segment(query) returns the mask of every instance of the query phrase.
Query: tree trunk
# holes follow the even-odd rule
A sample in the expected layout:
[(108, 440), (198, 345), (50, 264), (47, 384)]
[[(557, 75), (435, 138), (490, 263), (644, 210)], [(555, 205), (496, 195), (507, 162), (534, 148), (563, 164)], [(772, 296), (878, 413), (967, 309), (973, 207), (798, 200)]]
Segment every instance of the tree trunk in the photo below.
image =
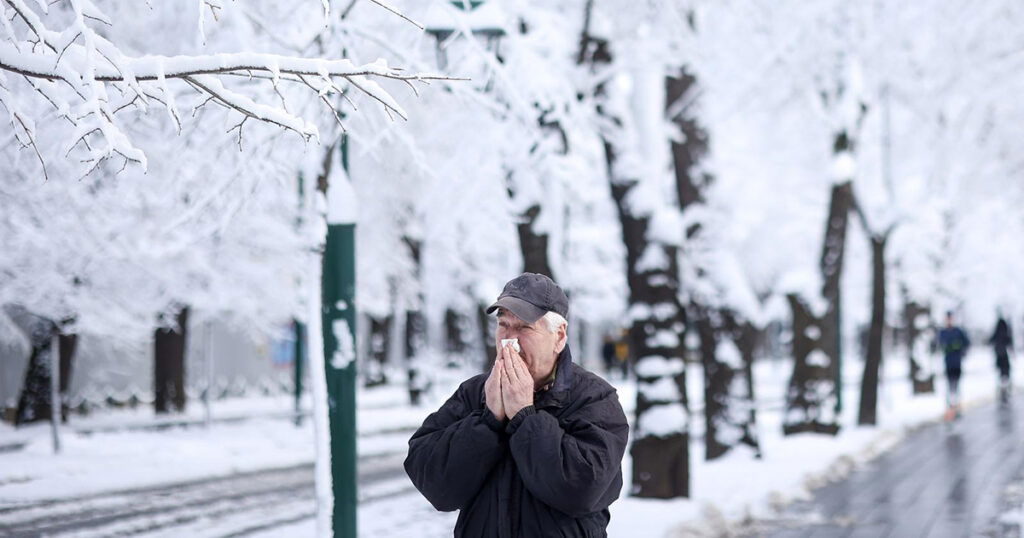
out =
[(749, 446), (753, 449), (756, 458), (761, 458), (761, 451), (757, 429), (756, 397), (753, 372), (753, 364), (758, 341), (762, 333), (747, 321), (737, 321), (734, 316), (726, 316), (726, 325), (729, 330), (742, 358), (743, 367), (742, 368), (746, 392), (742, 403), (747, 409), (747, 415), (740, 442)]
[(185, 356), (188, 328), (187, 324), (189, 311), (189, 307), (182, 307), (176, 316), (175, 322), (178, 326), (174, 328), (160, 328), (155, 331), (154, 340), (154, 406), (156, 413), (167, 413), (172, 411), (183, 412), (186, 404), (185, 381)]
[(701, 307), (694, 307), (697, 313), (696, 326), (700, 342), (700, 352), (704, 375), (705, 460), (713, 460), (725, 454), (732, 447), (718, 438), (724, 430), (729, 429), (729, 389), (733, 382), (734, 372), (725, 362), (718, 360), (718, 338), (716, 326), (720, 319), (711, 319), (718, 316)]
[(426, 341), (426, 322), (423, 312), (424, 299), (422, 289), (421, 272), (422, 264), (422, 241), (406, 236), (402, 238), (409, 249), (413, 265), (413, 273), (415, 290), (413, 307), (406, 311), (404, 338), (404, 348), (407, 370), (407, 387), (411, 404), (418, 405), (421, 393), (427, 389), (429, 385), (426, 375), (426, 365), (422, 364), (424, 359), (424, 349)]
[(423, 314), (420, 310), (406, 312), (404, 343), (407, 368), (407, 387), (411, 405), (419, 405), (420, 396), (430, 385), (426, 375), (423, 352), (425, 341), (425, 320)]
[(66, 422), (68, 413), (67, 396), (70, 388), (70, 384), (72, 377), (73, 366), (78, 337), (78, 334), (67, 334), (61, 333), (59, 336), (59, 365), (60, 369), (59, 386), (59, 392), (61, 396), (62, 403), (61, 410), (61, 418), (62, 422)]
[[(685, 387), (685, 368), (683, 342), (684, 316), (679, 297), (679, 272), (677, 247), (652, 241), (647, 237), (649, 216), (634, 214), (626, 196), (638, 183), (638, 179), (619, 176), (616, 167), (616, 150), (610, 137), (604, 137), (603, 142), (611, 192), (618, 212), (626, 254), (627, 281), (629, 286), (629, 305), (632, 321), (629, 331), (632, 356), (636, 357), (637, 393), (635, 435), (631, 450), (633, 461), (631, 494), (646, 498), (689, 497), (689, 413)], [(586, 4), (577, 62), (596, 71), (613, 60), (608, 41), (590, 34), (591, 11), (594, 3), (590, 0)], [(641, 269), (638, 262), (649, 250), (651, 258), (662, 261)], [(613, 125), (622, 125), (599, 104), (597, 112)], [(599, 102), (607, 93), (602, 83), (592, 90)]]
[(494, 340), (495, 328), (492, 327), (494, 318), (486, 313), (487, 304), (479, 303), (477, 309), (477, 313), (478, 327), (480, 334), (483, 355), (481, 364), (484, 366), (481, 371), (486, 372), (490, 371), (495, 361), (497, 351)]
[(910, 367), (909, 372), (914, 394), (930, 394), (935, 392), (935, 376), (931, 369), (922, 367), (920, 361), (928, 358), (928, 337), (924, 330), (932, 326), (929, 319), (930, 308), (911, 301), (905, 301), (904, 312), (904, 319), (907, 353)]
[(467, 347), (464, 334), (465, 317), (453, 309), (446, 309), (444, 321), (445, 329), (445, 351), (451, 354), (460, 354), (464, 353)]
[[(737, 326), (734, 315), (727, 310), (703, 306), (698, 298), (690, 304), (700, 342), (700, 354), (705, 378), (704, 383), (705, 454), (709, 461), (725, 454), (737, 443), (749, 444), (758, 453), (754, 422), (751, 369), (753, 350), (752, 346), (745, 352), (740, 349), (743, 331)], [(697, 84), (696, 78), (684, 69), (676, 76), (667, 77), (665, 83), (667, 115), (683, 134), (680, 140), (672, 140), (671, 144), (676, 188), (680, 209), (685, 211), (692, 206), (704, 203), (704, 192), (714, 179), (700, 168), (708, 149), (708, 136), (689, 107)], [(700, 230), (698, 224), (685, 231), (688, 238), (698, 237)], [(741, 413), (739, 409), (749, 409), (749, 413)]]
[(794, 367), (787, 393), (787, 410), (783, 425), (784, 434), (811, 432), (837, 434), (839, 429), (837, 421), (841, 400), (839, 375), (841, 356), (840, 309), (841, 305), (840, 282), (842, 273), (848, 217), (852, 206), (852, 183), (848, 181), (833, 186), (820, 263), (820, 268), (824, 283), (822, 293), (827, 305), (826, 311), (821, 318), (815, 317), (803, 299), (793, 294), (787, 296), (793, 316), (793, 343)]
[(834, 398), (835, 384), (831, 372), (832, 362), (821, 348), (822, 321), (814, 317), (801, 299), (795, 294), (788, 294), (787, 298), (792, 312), (792, 353), (794, 360), (794, 372), (791, 378), (787, 392), (787, 410), (783, 425), (783, 431), (785, 435), (810, 432), (817, 433), (834, 434), (838, 433), (838, 425), (827, 407), (829, 397)]
[(381, 317), (369, 316), (370, 333), (369, 337), (368, 364), (364, 371), (364, 386), (371, 387), (387, 384), (387, 364), (389, 356), (392, 329), (394, 324), (394, 314)]
[(873, 269), (872, 304), (872, 315), (868, 337), (867, 352), (864, 365), (858, 421), (859, 425), (875, 425), (877, 421), (877, 403), (879, 376), (883, 357), (882, 355), (883, 333), (885, 325), (885, 248), (888, 236), (871, 237)]
[(522, 271), (542, 274), (554, 279), (548, 256), (548, 235), (536, 233), (534, 227), (541, 210), (541, 205), (533, 205), (520, 216), (521, 220), (517, 227), (524, 264)]
[(760, 449), (756, 431), (756, 411), (752, 371), (752, 364), (757, 331), (747, 322), (737, 322), (735, 314), (729, 311), (702, 310), (695, 307), (694, 311), (698, 313), (696, 324), (700, 339), (701, 357), (705, 375), (704, 391), (705, 411), (705, 451), (707, 460), (717, 459), (739, 444), (748, 445), (759, 457)]
[[(679, 295), (677, 248), (648, 241), (646, 233), (649, 219), (632, 217), (624, 199), (634, 183), (613, 184), (612, 189), (619, 213), (627, 255), (630, 311), (635, 313), (629, 333), (631, 351), (637, 359), (634, 370), (637, 376), (636, 435), (631, 451), (633, 458), (633, 495), (648, 498), (689, 497), (688, 408), (685, 387), (685, 368), (683, 344), (679, 335), (683, 333), (684, 321)], [(660, 256), (669, 261), (665, 267), (642, 271), (638, 270), (638, 260), (648, 248), (662, 250)], [(676, 424), (665, 424), (666, 420), (680, 422)], [(609, 156), (614, 156), (609, 147)]]
[(32, 316), (30, 323), (29, 340), (31, 346), (31, 352), (16, 410), (14, 423), (16, 426), (33, 422), (50, 420), (52, 411), (51, 406), (51, 360), (52, 338), (57, 330), (55, 324), (48, 319)]

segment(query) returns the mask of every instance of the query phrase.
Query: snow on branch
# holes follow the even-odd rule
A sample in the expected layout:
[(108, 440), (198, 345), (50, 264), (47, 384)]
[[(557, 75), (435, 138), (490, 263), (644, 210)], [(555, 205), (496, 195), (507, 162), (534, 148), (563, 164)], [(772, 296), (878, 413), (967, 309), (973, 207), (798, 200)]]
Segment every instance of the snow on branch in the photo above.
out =
[[(19, 76), (73, 126), (67, 153), (85, 150), (83, 162), (92, 164), (92, 170), (103, 160), (117, 156), (145, 167), (145, 156), (119, 126), (115, 115), (126, 108), (148, 112), (153, 102), (165, 109), (180, 132), (180, 118), (169, 83), (175, 80), (214, 103), (239, 113), (242, 119), (236, 127), (241, 145), (241, 127), (249, 118), (297, 133), (306, 140), (319, 139), (315, 124), (288, 112), (287, 100), (277, 87), (281, 81), (293, 82), (312, 91), (340, 123), (341, 114), (330, 95), (340, 95), (352, 103), (343, 87), (354, 88), (378, 103), (389, 117), (408, 118), (398, 101), (376, 81), (382, 78), (405, 82), (415, 90), (414, 82), (463, 79), (428, 73), (409, 73), (389, 65), (383, 59), (360, 66), (347, 59), (321, 59), (248, 52), (179, 56), (129, 55), (93, 27), (110, 27), (116, 23), (90, 0), (66, 0), (59, 4), (69, 22), (58, 32), (46, 26), (55, 5), (39, 0), (34, 8), (24, 0), (0, 0), (0, 71)], [(29, 118), (20, 112), (9, 84), (4, 84), (0, 100), (23, 147), (36, 149), (35, 131)], [(228, 89), (222, 82), (229, 76), (270, 84), (281, 101), (278, 107), (259, 103), (254, 95)], [(210, 10), (215, 18), (222, 4), (217, 0), (200, 0), (201, 11)], [(392, 12), (402, 15), (382, 1), (370, 0)], [(200, 32), (205, 35), (200, 17)]]

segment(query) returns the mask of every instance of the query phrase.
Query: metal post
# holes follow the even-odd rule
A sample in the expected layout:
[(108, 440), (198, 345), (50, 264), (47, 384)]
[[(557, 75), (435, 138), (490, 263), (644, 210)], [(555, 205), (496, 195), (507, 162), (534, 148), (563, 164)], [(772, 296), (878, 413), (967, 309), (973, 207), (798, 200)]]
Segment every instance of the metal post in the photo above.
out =
[(203, 345), (206, 364), (206, 388), (203, 399), (205, 417), (204, 422), (206, 428), (210, 427), (212, 420), (211, 404), (214, 375), (214, 369), (213, 365), (214, 359), (214, 355), (212, 331), (212, 321), (205, 321), (203, 328)]
[(53, 448), (55, 454), (60, 453), (61, 449), (59, 434), (59, 423), (61, 418), (62, 402), (59, 389), (60, 377), (60, 350), (59, 335), (55, 332), (51, 337), (50, 356), (50, 390), (51, 425)]
[(305, 359), (305, 349), (306, 327), (302, 322), (295, 320), (293, 324), (295, 342), (294, 347), (294, 409), (295, 415), (294, 420), (296, 426), (302, 426), (302, 412), (301, 403), (303, 368), (303, 363)]
[(322, 327), (327, 384), (332, 478), (334, 499), (333, 528), (335, 537), (356, 538), (356, 439), (355, 390), (356, 386), (355, 341), (355, 226), (352, 211), (354, 194), (348, 183), (348, 157), (347, 136), (343, 135), (341, 146), (342, 165), (346, 173), (337, 184), (330, 185), (327, 195), (328, 203), (328, 230), (323, 260), (322, 283)]

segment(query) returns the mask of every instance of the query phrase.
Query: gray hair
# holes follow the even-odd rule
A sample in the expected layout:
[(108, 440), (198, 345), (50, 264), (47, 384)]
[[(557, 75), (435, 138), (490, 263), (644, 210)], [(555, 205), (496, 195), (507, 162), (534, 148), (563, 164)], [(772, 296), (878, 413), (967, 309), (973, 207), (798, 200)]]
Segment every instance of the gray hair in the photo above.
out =
[(559, 328), (563, 326), (567, 328), (568, 323), (566, 319), (557, 313), (549, 310), (541, 319), (545, 321), (548, 328), (551, 333), (557, 333)]

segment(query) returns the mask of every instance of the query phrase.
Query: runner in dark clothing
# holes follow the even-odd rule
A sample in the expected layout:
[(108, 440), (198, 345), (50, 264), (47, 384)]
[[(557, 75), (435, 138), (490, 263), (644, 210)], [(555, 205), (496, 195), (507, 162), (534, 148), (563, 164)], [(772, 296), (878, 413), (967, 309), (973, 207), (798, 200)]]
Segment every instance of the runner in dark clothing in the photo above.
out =
[(945, 370), (948, 385), (947, 400), (947, 419), (959, 417), (960, 412), (959, 403), (959, 383), (963, 358), (970, 345), (970, 341), (965, 332), (959, 327), (954, 325), (953, 312), (947, 312), (945, 328), (941, 330), (938, 336), (939, 345), (944, 354)]
[(1000, 400), (1004, 402), (1008, 401), (1010, 389), (1010, 373), (1009, 350), (1013, 348), (1012, 331), (1008, 323), (1001, 315), (998, 320), (993, 335), (988, 341), (993, 347), (996, 359), (996, 366), (999, 371), (1000, 380), (999, 391)]

